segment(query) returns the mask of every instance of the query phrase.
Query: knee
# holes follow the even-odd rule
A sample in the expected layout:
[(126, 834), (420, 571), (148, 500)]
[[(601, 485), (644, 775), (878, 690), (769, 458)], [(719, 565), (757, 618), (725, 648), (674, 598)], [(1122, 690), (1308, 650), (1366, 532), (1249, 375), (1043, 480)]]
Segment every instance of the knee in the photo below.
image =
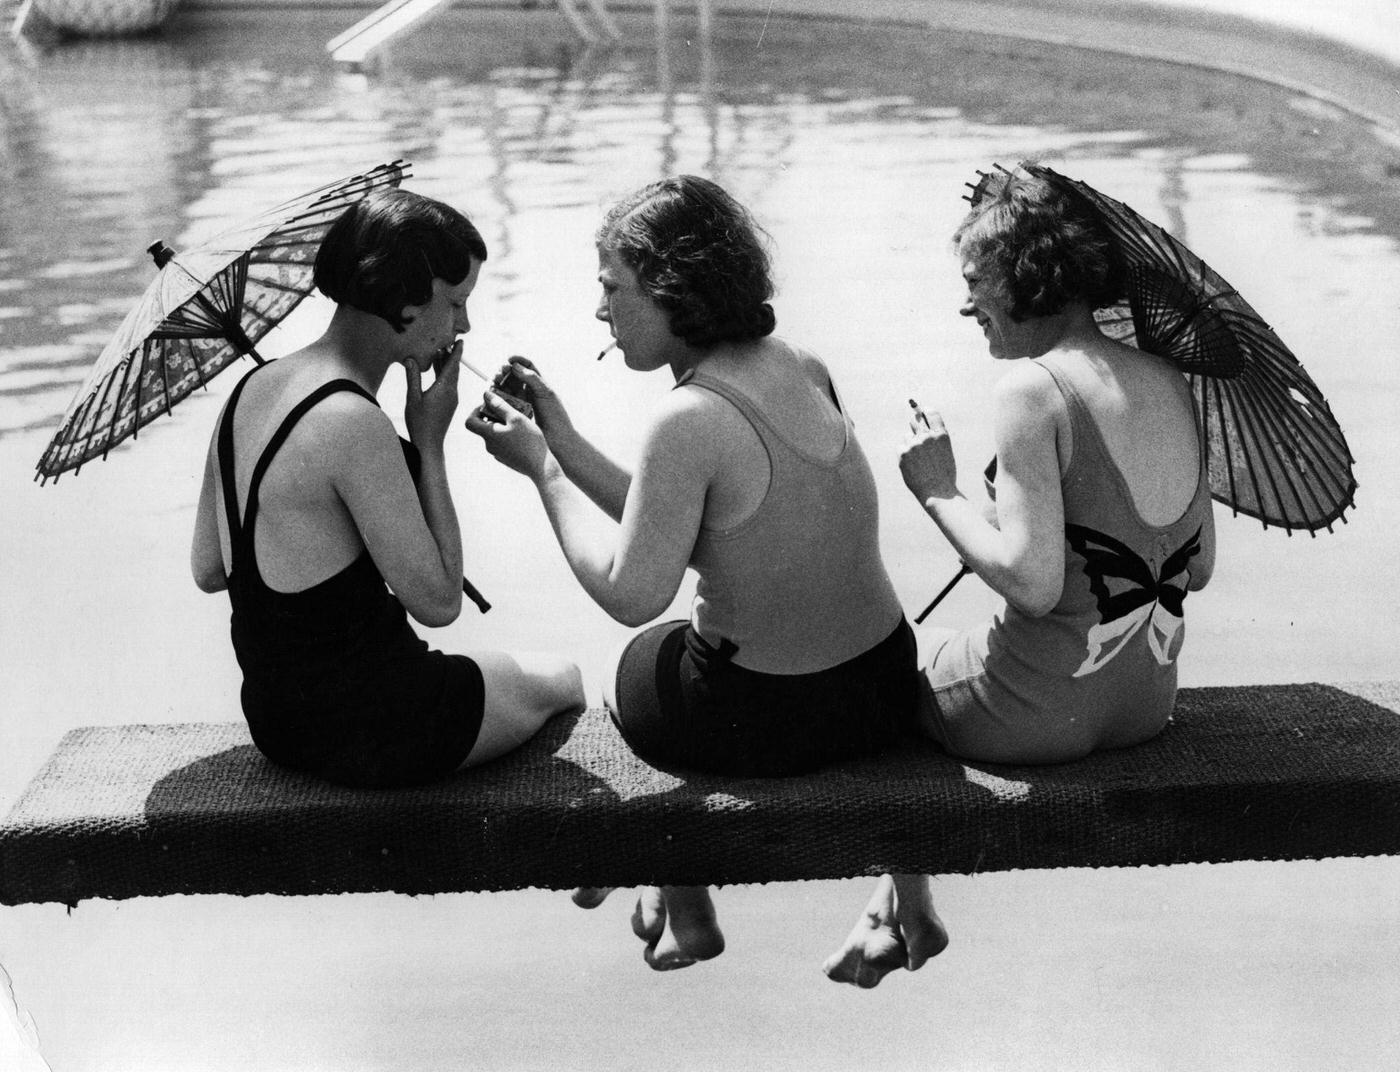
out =
[(530, 667), (530, 702), (524, 705), (532, 709), (532, 714), (544, 720), (557, 714), (582, 710), (587, 705), (581, 670), (575, 662), (561, 656), (539, 656), (534, 665)]
[(561, 661), (556, 674), (557, 704), (556, 709), (561, 708), (568, 710), (581, 710), (587, 705), (582, 674), (577, 664), (566, 659)]

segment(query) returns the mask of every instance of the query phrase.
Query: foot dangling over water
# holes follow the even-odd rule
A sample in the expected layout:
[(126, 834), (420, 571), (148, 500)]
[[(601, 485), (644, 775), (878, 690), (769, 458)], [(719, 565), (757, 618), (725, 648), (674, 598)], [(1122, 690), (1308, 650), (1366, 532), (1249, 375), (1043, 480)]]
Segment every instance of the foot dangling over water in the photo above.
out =
[(634, 933), (646, 944), (644, 959), (654, 970), (667, 971), (690, 966), (699, 961), (711, 959), (723, 952), (725, 944), (707, 887), (644, 887), (640, 892), (632, 920)]
[(573, 893), (571, 897), (574, 904), (585, 909), (594, 909), (603, 903), (616, 887), (578, 887)]
[(832, 981), (849, 983), (863, 989), (873, 989), (889, 973), (898, 969), (916, 970), (948, 945), (948, 935), (933, 907), (924, 876), (898, 876), (899, 896), (896, 892), (896, 879), (884, 874), (879, 880), (874, 894), (841, 948), (824, 962), (823, 971)]

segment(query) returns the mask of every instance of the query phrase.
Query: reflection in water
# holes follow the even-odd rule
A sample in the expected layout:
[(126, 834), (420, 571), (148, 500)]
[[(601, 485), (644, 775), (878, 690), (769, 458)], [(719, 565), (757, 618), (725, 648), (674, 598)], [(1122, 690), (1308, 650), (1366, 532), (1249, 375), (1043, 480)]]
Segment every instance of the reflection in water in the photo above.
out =
[[(347, 20), (280, 10), (177, 19), (159, 40), (66, 46), (24, 67), (0, 41), (0, 472), (8, 473), (0, 538), (4, 692), (0, 705), (0, 801), (13, 801), (64, 730), (82, 724), (238, 719), (238, 672), (227, 643), (227, 601), (196, 592), (185, 566), (202, 456), (229, 373), (106, 463), (42, 489), (26, 473), (89, 364), (150, 278), (144, 247), (159, 237), (179, 248), (249, 212), (367, 165), (402, 157), (415, 164), (410, 187), (466, 207), (484, 228), (492, 257), (474, 300), (472, 350), (494, 356), (504, 340), (544, 359), (581, 428), (608, 448), (666, 384), (600, 362), (591, 234), (606, 201), (665, 170), (709, 173), (750, 203), (776, 240), (781, 331), (829, 359), (880, 486), (882, 544), (897, 592), (916, 611), (956, 563), (906, 492), (896, 462), (911, 394), (943, 408), (967, 464), (990, 453), (984, 388), (996, 374), (975, 329), (956, 316), (961, 284), (946, 243), (974, 169), (1036, 155), (1178, 229), (1277, 326), (1330, 398), (1358, 455), (1360, 506), (1338, 535), (1290, 541), (1222, 518), (1220, 568), (1191, 618), (1189, 683), (1394, 677), (1397, 501), (1400, 463), (1392, 444), (1400, 255), (1334, 198), (1356, 192), (1368, 135), (1290, 109), (1286, 93), (1193, 72), (1025, 44), (862, 25), (717, 17), (707, 32), (675, 4), (659, 37), (650, 14), (625, 19), (622, 45), (582, 51), (548, 11), (448, 14), (403, 42), (376, 78), (339, 74), (321, 50)], [(575, 1038), (611, 1032), (607, 1066), (655, 1063), (642, 1037), (699, 1054), (732, 1042), (713, 1067), (744, 1067), (767, 1043), (714, 1025), (818, 1025), (811, 1040), (773, 1035), (800, 1055), (829, 1045), (829, 1068), (869, 1039), (795, 989), (764, 1006), (780, 957), (812, 948), (810, 895), (764, 888), (750, 932), (738, 973), (675, 981), (697, 1000), (633, 977), (601, 950), (623, 947), (625, 914), (572, 947), (558, 943), (565, 922), (518, 898), (220, 903), (96, 904), (16, 922), (32, 953), (15, 977), (61, 1067), (121, 1067), (111, 1053), (181, 1052), (145, 1067), (287, 1067), (323, 1051), (322, 1067), (438, 1067), (464, 1053), (482, 1065), (519, 1063), (519, 999), (558, 994), (537, 1018), (543, 1053), (574, 1054)], [(448, 651), (495, 646), (567, 651), (596, 691), (607, 654), (626, 636), (573, 583), (533, 493), (457, 426), (447, 440), (470, 574), (497, 606), (431, 637)], [(1221, 1008), (1262, 1010), (1253, 1026), (1187, 1003), (1173, 1017), (1128, 1015), (1108, 1044), (1132, 1050), (1123, 1067), (1194, 1055), (1173, 1023), (1206, 1021), (1199, 1063), (1259, 1043), (1277, 1066), (1294, 1036), (1343, 1042), (1360, 1008), (1359, 1052), (1384, 1010), (1340, 988), (1339, 1026), (1296, 1013), (1314, 999), (1290, 943), (1277, 943), (1277, 976), (1303, 980), (1295, 988), (1209, 989)], [(1258, 959), (1227, 926), (1277, 894), (1278, 872), (1260, 872), (1256, 901), (1218, 869), (1179, 869), (1178, 900), (1235, 906), (1182, 956), (1224, 952), (1206, 975), (1234, 980), (1227, 959)], [(901, 1068), (948, 1045), (921, 978), (886, 997)], [(1084, 982), (1141, 981), (1140, 939), (1173, 943), (1171, 923), (1144, 931), (1138, 916)], [(1292, 869), (1288, 900), (1344, 912), (1336, 868)], [(967, 581), (940, 610), (937, 625), (965, 624), (991, 611), (986, 589)], [(1119, 912), (1161, 901), (1161, 887), (1137, 885), (1102, 901)], [(1069, 1014), (1057, 1052), (1082, 1054), (1081, 1019)], [(1015, 966), (1026, 958), (1013, 933), (989, 962)]]
[[(806, 210), (800, 199), (774, 193), (790, 168), (822, 177), (835, 196), (859, 198), (866, 173), (899, 174), (965, 159), (968, 174), (993, 154), (1121, 152), (1155, 138), (1164, 220), (1179, 233), (1185, 226), (1179, 168), (1197, 149), (1159, 128), (1167, 121), (1159, 94), (1124, 102), (1108, 71), (1097, 81), (1061, 53), (1010, 66), (978, 38), (932, 41), (845, 26), (836, 34), (816, 33), (808, 22), (774, 22), (676, 13), (662, 0), (645, 19), (633, 19), (621, 46), (579, 48), (556, 18), (482, 13), (441, 17), (396, 45), (377, 78), (336, 73), (320, 48), (335, 23), (323, 17), (290, 15), (272, 32), (266, 23), (179, 22), (161, 39), (76, 42), (32, 58), (4, 48), (0, 121), (0, 264), (3, 274), (0, 434), (55, 421), (94, 354), (150, 278), (143, 249), (156, 238), (185, 245), (253, 211), (345, 173), (397, 156), (412, 160), (420, 187), (465, 205), (481, 219), (493, 248), (500, 322), (539, 315), (539, 289), (521, 242), (536, 242), (563, 213), (592, 212), (623, 189), (662, 174), (698, 170), (738, 189), (780, 227)], [(1169, 112), (1201, 138), (1187, 100)], [(1204, 115), (1215, 106), (1205, 89), (1196, 103)]]

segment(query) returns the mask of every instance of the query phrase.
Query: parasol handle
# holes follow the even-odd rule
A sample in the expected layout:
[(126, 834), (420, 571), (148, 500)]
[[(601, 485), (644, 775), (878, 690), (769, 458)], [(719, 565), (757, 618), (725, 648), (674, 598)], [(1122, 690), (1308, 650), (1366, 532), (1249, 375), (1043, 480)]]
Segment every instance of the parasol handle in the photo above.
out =
[(946, 583), (944, 587), (931, 602), (915, 619), (915, 624), (921, 624), (925, 619), (964, 577), (973, 571), (964, 563), (960, 563), (960, 567), (957, 573)]
[(464, 594), (477, 606), (480, 612), (484, 614), (491, 609), (491, 605), (464, 575), (462, 579), (462, 586)]

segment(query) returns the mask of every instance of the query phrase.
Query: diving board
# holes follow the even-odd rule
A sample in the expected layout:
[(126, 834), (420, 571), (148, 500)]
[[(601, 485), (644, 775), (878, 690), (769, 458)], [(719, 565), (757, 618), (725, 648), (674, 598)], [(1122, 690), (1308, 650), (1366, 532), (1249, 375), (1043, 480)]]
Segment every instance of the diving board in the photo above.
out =
[(630, 754), (601, 709), (555, 720), (518, 752), (438, 784), (407, 791), (350, 791), (278, 769), (257, 754), (242, 723), (183, 723), (83, 728), (68, 732), (0, 827), (0, 903), (8, 905), (179, 894), (296, 895), (383, 891), (413, 894), (585, 885), (724, 884), (864, 876), (887, 871), (965, 873), (1027, 868), (1095, 867), (1400, 854), (1400, 682), (1357, 685), (1303, 684), (1181, 690), (1173, 723), (1153, 742), (1052, 767), (1021, 767), (959, 762), (922, 743), (801, 777), (766, 780), (701, 776), (652, 768)]

